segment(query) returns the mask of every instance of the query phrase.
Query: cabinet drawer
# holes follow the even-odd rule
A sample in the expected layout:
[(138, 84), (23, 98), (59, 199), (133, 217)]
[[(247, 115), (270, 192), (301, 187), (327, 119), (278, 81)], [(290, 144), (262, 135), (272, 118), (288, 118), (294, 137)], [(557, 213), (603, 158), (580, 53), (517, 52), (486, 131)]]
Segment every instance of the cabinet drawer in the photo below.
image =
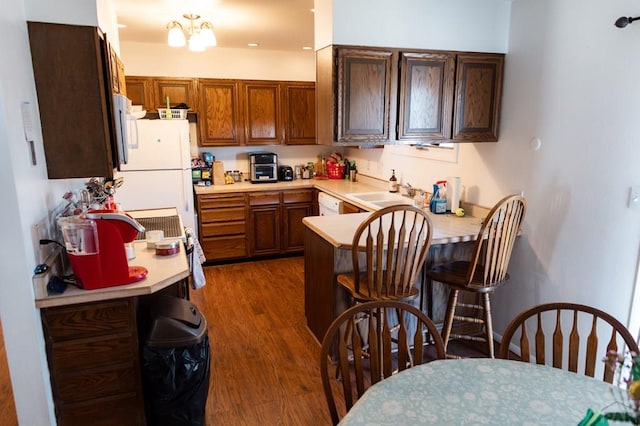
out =
[(122, 426), (145, 425), (145, 418), (143, 401), (141, 395), (132, 393), (128, 393), (116, 397), (106, 398), (74, 404), (68, 404), (57, 407), (57, 415), (58, 425), (63, 426), (73, 425), (84, 426), (88, 425), (97, 426), (111, 426), (115, 425)]
[(280, 204), (280, 192), (259, 192), (257, 193), (253, 193), (249, 194), (249, 202), (250, 206), (270, 205), (275, 204)]
[(199, 208), (203, 210), (206, 209), (217, 208), (245, 206), (245, 194), (230, 194), (228, 195), (211, 195), (199, 196), (198, 199)]
[(43, 310), (43, 323), (48, 338), (53, 342), (79, 338), (92, 337), (116, 333), (126, 333), (135, 328), (135, 316), (133, 312), (132, 302), (126, 299), (90, 304), (75, 305), (57, 308), (48, 308)]
[(124, 335), (119, 335), (108, 338), (89, 338), (51, 344), (50, 357), (50, 364), (55, 366), (54, 371), (61, 373), (77, 370), (83, 368), (99, 367), (130, 360), (132, 356), (138, 352), (138, 340), (130, 335)]
[(206, 237), (200, 241), (206, 258), (209, 260), (217, 260), (235, 258), (244, 257), (247, 255), (246, 244), (246, 238), (243, 234), (242, 236), (216, 237), (217, 238)]
[(245, 211), (244, 206), (240, 208), (228, 208), (212, 209), (202, 210), (200, 213), (200, 219), (202, 223), (215, 222), (238, 221), (245, 221)]
[(84, 370), (75, 371), (68, 374), (57, 374), (54, 378), (56, 385), (56, 396), (63, 404), (82, 401), (125, 393), (135, 392), (138, 388), (138, 373), (137, 366), (130, 362), (100, 369)]
[(245, 234), (246, 230), (246, 224), (243, 220), (238, 222), (206, 223), (202, 225), (202, 237), (211, 237), (227, 235)]
[(285, 204), (294, 203), (312, 203), (312, 190), (300, 190), (298, 191), (283, 191), (283, 201)]

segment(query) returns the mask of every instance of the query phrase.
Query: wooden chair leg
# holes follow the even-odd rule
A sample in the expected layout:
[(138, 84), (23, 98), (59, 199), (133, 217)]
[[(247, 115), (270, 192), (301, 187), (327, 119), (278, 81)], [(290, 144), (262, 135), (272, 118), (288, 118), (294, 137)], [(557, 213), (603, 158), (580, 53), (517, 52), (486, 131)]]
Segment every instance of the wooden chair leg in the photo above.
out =
[(489, 293), (483, 293), (483, 298), (485, 329), (486, 334), (485, 334), (487, 345), (488, 353), (490, 358), (494, 358), (493, 330), (492, 329), (492, 319), (490, 303), (490, 297)]
[(451, 333), (457, 302), (459, 290), (451, 288), (449, 296), (447, 308), (445, 316), (445, 320), (442, 331), (442, 337), (443, 339), (445, 352), (446, 352), (449, 338)]

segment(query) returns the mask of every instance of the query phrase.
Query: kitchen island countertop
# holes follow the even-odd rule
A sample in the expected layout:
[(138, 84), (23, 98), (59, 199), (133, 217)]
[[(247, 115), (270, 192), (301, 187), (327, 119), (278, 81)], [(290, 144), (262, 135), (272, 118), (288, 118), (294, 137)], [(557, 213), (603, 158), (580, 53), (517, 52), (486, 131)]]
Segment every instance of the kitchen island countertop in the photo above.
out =
[[(310, 229), (336, 248), (351, 249), (353, 236), (358, 227), (371, 212), (344, 215), (326, 216), (311, 216), (303, 219), (303, 223)], [(431, 245), (463, 242), (476, 240), (483, 218), (469, 216), (460, 217), (450, 214), (436, 214), (428, 213), (433, 225)]]

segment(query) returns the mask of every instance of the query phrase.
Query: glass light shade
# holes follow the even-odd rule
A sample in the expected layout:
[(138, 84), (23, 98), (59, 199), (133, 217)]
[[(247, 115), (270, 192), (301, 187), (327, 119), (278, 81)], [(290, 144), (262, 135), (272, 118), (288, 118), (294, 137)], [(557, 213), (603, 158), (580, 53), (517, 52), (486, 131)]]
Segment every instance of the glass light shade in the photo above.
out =
[(169, 30), (168, 37), (168, 45), (172, 47), (182, 47), (186, 45), (186, 39), (181, 26), (178, 22), (174, 21), (168, 25)]
[(215, 35), (213, 31), (213, 27), (211, 23), (207, 21), (203, 21), (201, 25), (200, 36), (205, 47), (212, 47), (217, 45), (217, 41)]
[(190, 51), (199, 52), (201, 52), (205, 50), (205, 46), (199, 33), (195, 33), (190, 36), (189, 41), (189, 47), (188, 47)]

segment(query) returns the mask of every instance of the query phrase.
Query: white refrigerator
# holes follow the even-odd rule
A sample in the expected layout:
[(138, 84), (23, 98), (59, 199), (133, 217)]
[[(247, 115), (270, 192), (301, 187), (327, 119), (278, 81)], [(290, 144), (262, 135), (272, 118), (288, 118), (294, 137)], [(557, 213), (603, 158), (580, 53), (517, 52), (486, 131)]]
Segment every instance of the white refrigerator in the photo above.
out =
[(160, 120), (141, 119), (129, 123), (130, 140), (127, 164), (121, 164), (117, 177), (124, 177), (123, 184), (115, 191), (115, 200), (125, 211), (176, 207), (184, 225), (192, 229), (194, 234), (197, 234), (191, 168), (191, 158), (188, 120)]

